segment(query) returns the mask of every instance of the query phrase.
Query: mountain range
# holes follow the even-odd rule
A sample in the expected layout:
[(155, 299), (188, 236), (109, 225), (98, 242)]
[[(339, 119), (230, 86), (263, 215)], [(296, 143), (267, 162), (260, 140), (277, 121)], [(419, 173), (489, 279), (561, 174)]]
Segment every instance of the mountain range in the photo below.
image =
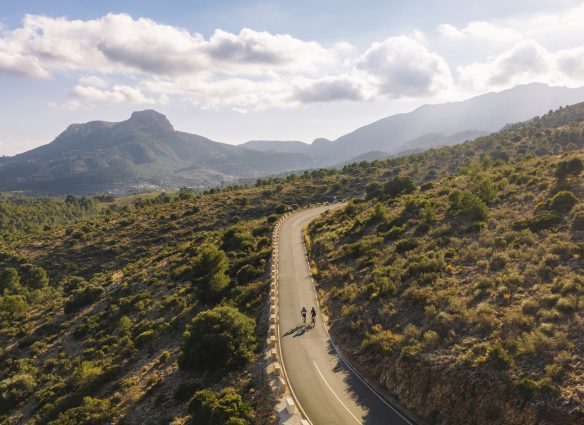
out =
[(424, 105), (411, 112), (393, 115), (359, 128), (333, 141), (325, 139), (317, 139), (311, 144), (304, 144), (304, 149), (296, 142), (283, 142), (276, 141), (248, 142), (245, 146), (263, 151), (292, 152), (301, 153), (309, 156), (321, 166), (329, 166), (364, 157), (371, 158), (375, 155), (389, 156), (405, 152), (410, 152), (459, 143), (496, 131), (508, 124), (524, 121), (559, 107), (584, 101), (584, 88), (551, 87), (541, 83), (533, 83), (498, 92), (489, 93), (471, 98), (467, 100), (434, 105)]
[(176, 131), (165, 116), (152, 110), (133, 112), (129, 120), (116, 123), (99, 121), (71, 125), (52, 142), (11, 158), (5, 158), (0, 164), (0, 190), (23, 190), (54, 193), (93, 193), (106, 191), (116, 193), (122, 193), (146, 189), (186, 186), (202, 187), (306, 167), (310, 160), (307, 156), (290, 153), (259, 152), (241, 147), (215, 142), (202, 136)]
[(128, 120), (120, 122), (93, 121), (88, 123), (71, 125), (52, 142), (16, 156), (0, 158), (0, 191), (26, 191), (46, 193), (126, 193), (142, 190), (181, 187), (204, 187), (303, 169), (337, 165), (358, 160), (368, 160), (460, 143), (498, 130), (506, 125), (526, 120), (562, 106), (584, 101), (584, 88), (551, 87), (541, 84), (528, 84), (500, 92), (481, 95), (464, 101), (422, 106), (411, 112), (393, 115), (357, 129), (333, 141), (320, 138), (309, 144), (298, 141), (255, 140), (237, 146), (213, 141), (205, 137), (176, 130), (165, 116), (153, 110), (134, 112)]

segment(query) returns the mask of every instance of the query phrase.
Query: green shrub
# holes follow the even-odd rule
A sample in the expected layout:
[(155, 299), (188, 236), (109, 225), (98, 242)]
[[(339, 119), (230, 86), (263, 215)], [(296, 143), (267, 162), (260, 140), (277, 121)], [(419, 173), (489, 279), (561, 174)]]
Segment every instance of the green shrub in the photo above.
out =
[(155, 331), (151, 329), (142, 332), (136, 337), (134, 342), (135, 346), (139, 348), (142, 347), (155, 336)]
[(63, 286), (63, 290), (65, 295), (70, 295), (74, 291), (82, 287), (87, 286), (87, 282), (84, 278), (77, 276), (70, 276), (63, 280), (62, 284)]
[(64, 305), (64, 313), (69, 314), (80, 309), (96, 302), (106, 292), (101, 286), (97, 286), (92, 284), (88, 284), (73, 291), (71, 295), (67, 300)]
[(243, 251), (249, 251), (253, 250), (254, 246), (254, 238), (250, 232), (243, 228), (239, 226), (235, 226), (230, 228), (226, 231), (223, 236), (223, 249), (230, 251), (236, 250)]
[(438, 274), (444, 272), (446, 269), (446, 264), (441, 260), (437, 258), (429, 258), (425, 256), (422, 256), (415, 259), (410, 263), (406, 269), (405, 276), (407, 278), (418, 277), (424, 274), (429, 274), (434, 273)]
[(250, 419), (251, 406), (243, 401), (242, 397), (232, 388), (226, 388), (220, 393), (216, 393), (210, 390), (201, 390), (196, 392), (190, 402), (188, 407), (194, 422), (197, 423), (211, 425), (246, 425), (251, 424)]
[(450, 211), (453, 215), (462, 217), (471, 221), (478, 221), (485, 220), (488, 216), (488, 209), (483, 201), (477, 196), (469, 192), (453, 191), (449, 196), (450, 204)]
[(584, 231), (584, 212), (580, 211), (574, 215), (572, 222), (572, 230), (577, 231)]
[(505, 255), (500, 253), (496, 253), (491, 259), (489, 265), (490, 270), (495, 271), (500, 271), (504, 269), (507, 263), (508, 259), (509, 258)]
[(393, 353), (400, 346), (403, 339), (401, 335), (394, 333), (390, 330), (384, 330), (368, 335), (363, 341), (360, 348), (365, 352), (384, 355)]
[(433, 188), (433, 183), (431, 182), (425, 182), (420, 186), (420, 190), (423, 191), (427, 191)]
[(255, 346), (254, 330), (255, 326), (254, 320), (243, 314), (233, 307), (223, 306), (204, 311), (198, 314), (192, 321), (184, 333), (182, 351), (179, 362), (183, 369), (190, 367), (200, 370), (212, 370), (220, 368), (232, 369), (240, 367), (252, 359)]
[(561, 364), (556, 363), (552, 363), (547, 365), (546, 365), (545, 369), (546, 373), (551, 380), (555, 382), (557, 382), (561, 381), (561, 380), (565, 374), (565, 367)]
[(105, 425), (110, 424), (114, 413), (111, 408), (111, 403), (107, 400), (103, 400), (90, 397), (84, 397), (82, 405), (68, 410), (62, 413), (54, 420), (48, 423), (48, 425), (77, 425), (81, 424), (88, 425)]
[(4, 312), (8, 315), (8, 319), (12, 319), (19, 318), (23, 317), (29, 309), (29, 305), (26, 299), (23, 295), (6, 295), (4, 296), (0, 296), (0, 317), (2, 317)]
[(526, 377), (524, 377), (515, 384), (515, 386), (521, 396), (526, 399), (530, 399), (535, 393), (538, 389), (538, 385), (536, 381)]
[(24, 264), (20, 267), (21, 271), (21, 275), (22, 279), (27, 286), (34, 289), (41, 289), (47, 287), (49, 283), (49, 280), (46, 272), (43, 268), (37, 267), (31, 264)]
[(389, 278), (385, 277), (378, 277), (372, 283), (368, 285), (371, 294), (369, 298), (374, 299), (385, 296), (394, 296), (397, 291), (395, 284)]
[(499, 343), (495, 343), (488, 347), (485, 355), (479, 359), (479, 363), (490, 368), (501, 371), (509, 369), (513, 363), (513, 359), (505, 348)]
[(432, 330), (428, 330), (423, 333), (422, 338), (422, 342), (424, 346), (428, 349), (433, 349), (437, 347), (439, 345), (440, 341), (440, 337), (437, 332), (436, 332)]
[(494, 284), (493, 284), (492, 280), (485, 276), (481, 276), (479, 277), (478, 277), (474, 287), (476, 288), (474, 289), (480, 293), (483, 293), (493, 288)]
[(204, 300), (215, 300), (229, 284), (229, 278), (226, 274), (229, 266), (229, 262), (225, 253), (213, 245), (204, 245), (199, 249), (198, 253), (191, 261), (189, 275), (195, 286), (200, 297)]
[(380, 296), (384, 296), (386, 295), (393, 296), (396, 294), (397, 290), (396, 286), (393, 281), (392, 281), (388, 278), (382, 278), (379, 283), (379, 292)]
[(392, 197), (400, 195), (415, 192), (416, 188), (413, 181), (410, 177), (404, 176), (396, 176), (389, 181), (385, 183), (384, 188), (384, 193), (388, 196)]
[(388, 222), (389, 214), (385, 205), (380, 202), (377, 202), (374, 207), (374, 210), (368, 221), (371, 224), (382, 224)]
[(13, 293), (18, 291), (20, 287), (20, 277), (18, 271), (15, 269), (10, 267), (0, 271), (0, 296), (4, 293)]
[(479, 198), (485, 202), (486, 204), (490, 204), (495, 198), (497, 194), (497, 190), (495, 185), (490, 178), (486, 177), (481, 180), (476, 189), (476, 192)]
[(88, 388), (92, 386), (103, 374), (103, 369), (95, 364), (94, 362), (87, 361), (83, 361), (73, 374), (74, 381), (78, 387), (83, 388)]
[(560, 312), (564, 314), (570, 314), (574, 313), (577, 309), (578, 305), (577, 301), (575, 297), (561, 297), (557, 302), (555, 306), (556, 309)]
[(568, 213), (574, 206), (578, 201), (576, 197), (572, 192), (568, 191), (560, 191), (553, 196), (549, 201), (549, 205), (552, 210), (558, 213)]
[(160, 364), (164, 364), (168, 362), (171, 358), (172, 357), (171, 353), (167, 350), (164, 350), (159, 357), (158, 362)]
[(411, 359), (415, 358), (422, 350), (423, 348), (421, 344), (418, 343), (410, 345), (403, 346), (400, 352), (400, 355), (402, 358)]
[(395, 251), (398, 253), (404, 253), (413, 250), (419, 246), (418, 242), (414, 239), (405, 239), (396, 243), (395, 247)]
[(129, 333), (133, 327), (133, 322), (128, 316), (124, 315), (120, 319), (118, 323), (118, 327), (120, 331), (120, 333), (124, 335)]
[(274, 210), (277, 214), (283, 214), (288, 211), (289, 207), (287, 205), (281, 204), (279, 205), (277, 205)]
[(0, 381), (0, 414), (6, 414), (14, 407), (21, 402), (27, 399), (31, 395), (35, 388), (36, 384), (34, 377), (28, 374), (19, 374), (12, 377)]
[(236, 275), (238, 283), (246, 283), (251, 281), (263, 275), (263, 270), (257, 268), (250, 264), (245, 264), (242, 268), (238, 270)]
[(574, 158), (569, 160), (561, 161), (557, 164), (556, 175), (560, 178), (564, 178), (568, 176), (568, 175), (572, 175), (576, 176), (580, 174), (583, 168), (583, 161), (579, 158)]
[(385, 241), (389, 241), (397, 239), (403, 234), (404, 230), (400, 227), (394, 226), (386, 232), (383, 236)]
[(370, 199), (377, 198), (381, 197), (383, 194), (383, 186), (381, 183), (377, 182), (372, 182), (367, 185), (365, 191), (366, 189), (366, 199)]
[(513, 222), (512, 225), (513, 230), (517, 230), (528, 229), (535, 232), (553, 227), (560, 223), (561, 219), (558, 215), (553, 213), (545, 212), (528, 219), (520, 220)]
[(538, 312), (540, 307), (538, 302), (536, 300), (532, 299), (528, 299), (523, 302), (522, 307), (522, 313), (530, 315), (534, 315)]

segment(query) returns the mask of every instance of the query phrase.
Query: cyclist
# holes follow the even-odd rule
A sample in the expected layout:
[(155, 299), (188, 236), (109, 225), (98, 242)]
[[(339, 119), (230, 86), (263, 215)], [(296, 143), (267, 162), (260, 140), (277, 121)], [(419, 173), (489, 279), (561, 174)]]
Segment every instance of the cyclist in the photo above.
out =
[(301, 315), (303, 319), (304, 325), (306, 322), (306, 320), (307, 310), (305, 306), (303, 306), (301, 310)]
[(316, 308), (312, 307), (310, 312), (312, 320), (312, 324), (314, 325), (315, 323), (316, 314), (317, 314), (315, 309)]

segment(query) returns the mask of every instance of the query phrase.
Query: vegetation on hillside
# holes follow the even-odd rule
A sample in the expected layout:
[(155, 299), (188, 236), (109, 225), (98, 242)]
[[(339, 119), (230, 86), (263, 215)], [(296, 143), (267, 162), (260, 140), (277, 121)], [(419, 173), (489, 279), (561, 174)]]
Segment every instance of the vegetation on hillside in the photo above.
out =
[[(564, 420), (583, 420), (578, 406), (584, 405), (580, 389), (584, 351), (582, 335), (584, 295), (584, 187), (581, 176), (584, 155), (577, 151), (584, 146), (581, 106), (575, 108), (553, 112), (530, 123), (515, 126), (466, 144), (371, 164), (373, 177), (364, 198), (352, 200), (346, 207), (317, 219), (308, 230), (314, 271), (318, 269), (318, 289), (332, 320), (332, 330), (349, 354), (380, 380), (384, 361), (403, 359), (429, 364), (458, 377), (482, 376), (497, 393), (520, 397), (518, 403), (538, 403), (541, 418), (562, 413)], [(505, 422), (505, 413), (494, 410), (488, 414)], [(547, 122), (561, 122), (560, 128), (550, 128)], [(570, 112), (570, 121), (557, 118)], [(448, 412), (443, 412), (442, 420), (448, 421)], [(564, 152), (562, 156), (547, 156)]]
[(272, 227), (279, 215), (292, 208), (341, 196), (354, 196), (364, 190), (365, 178), (356, 173), (350, 175), (335, 171), (315, 171), (304, 175), (262, 180), (254, 187), (234, 187), (198, 195), (188, 190), (102, 201), (88, 198), (6, 200), (4, 213), (16, 218), (14, 227), (3, 227), (0, 259), (0, 423), (60, 424), (109, 423), (185, 423), (190, 416), (197, 423), (211, 414), (215, 423), (272, 423), (274, 406), (262, 382), (258, 354), (264, 341), (267, 288), (266, 268), (269, 257)]
[(365, 364), (377, 365), (396, 357), (455, 367), (462, 373), (472, 370), (492, 377), (512, 394), (553, 406), (566, 399), (582, 402), (576, 389), (582, 364), (581, 307), (584, 296), (582, 270), (584, 219), (581, 149), (584, 145), (581, 108), (573, 106), (469, 143), (400, 158), (349, 164), (340, 169), (315, 170), (285, 177), (261, 179), (254, 185), (210, 190), (201, 195), (187, 190), (114, 199), (104, 198), (31, 199), (13, 195), (0, 199), (0, 423), (61, 424), (207, 423), (214, 424), (272, 423), (273, 403), (262, 383), (259, 356), (266, 330), (267, 271), (272, 226), (283, 212), (316, 202), (354, 198), (344, 209), (316, 221), (310, 229), (311, 249), (321, 295), (334, 320), (333, 330), (350, 353)]

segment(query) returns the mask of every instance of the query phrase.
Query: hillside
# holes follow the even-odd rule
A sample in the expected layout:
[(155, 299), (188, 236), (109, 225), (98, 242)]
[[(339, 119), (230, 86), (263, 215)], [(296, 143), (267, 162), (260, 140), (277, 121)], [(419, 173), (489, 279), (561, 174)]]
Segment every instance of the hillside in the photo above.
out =
[(253, 140), (247, 142), (240, 145), (239, 146), (254, 150), (263, 151), (285, 153), (290, 153), (305, 154), (308, 152), (310, 145), (299, 141), (282, 141), (260, 140)]
[(142, 189), (173, 188), (182, 186), (201, 187), (236, 181), (241, 178), (249, 178), (303, 168), (309, 165), (310, 161), (305, 155), (257, 151), (215, 142), (201, 136), (176, 131), (166, 117), (154, 111), (134, 112), (129, 120), (118, 123), (97, 121), (84, 124), (71, 125), (51, 143), (0, 162), (0, 191), (21, 190), (52, 193), (81, 193), (88, 194), (100, 192), (125, 193)]
[[(463, 144), (396, 158), (348, 164), (341, 169), (321, 169), (281, 178), (261, 178), (253, 187), (239, 186), (198, 194), (186, 189), (121, 198), (101, 197), (42, 199), (13, 196), (0, 198), (0, 223), (9, 223), (0, 234), (0, 423), (33, 424), (109, 424), (207, 423), (211, 410), (222, 418), (220, 423), (272, 424), (274, 403), (257, 363), (266, 331), (267, 275), (272, 225), (283, 211), (316, 202), (353, 198), (346, 208), (317, 220), (309, 229), (309, 248), (323, 306), (328, 311), (335, 339), (360, 369), (432, 424), (504, 423), (515, 424), (580, 423), (583, 402), (580, 389), (584, 350), (580, 335), (582, 292), (582, 219), (584, 190), (579, 173), (584, 145), (584, 108), (581, 103)], [(220, 325), (241, 350), (223, 347), (213, 328)], [(212, 356), (197, 357), (219, 343)]]
[(372, 179), (364, 198), (354, 200), (346, 207), (311, 224), (307, 236), (321, 299), (331, 318), (331, 331), (344, 351), (371, 379), (382, 384), (389, 393), (433, 424), (578, 424), (584, 421), (581, 377), (584, 372), (584, 342), (581, 331), (584, 290), (584, 188), (581, 177), (584, 160), (584, 109), (581, 103), (456, 147), (436, 149), (418, 155), (354, 165), (368, 168)]
[[(116, 199), (100, 198), (35, 199), (7, 197), (0, 199), (0, 221), (12, 222), (12, 228), (1, 228), (0, 249), (0, 424), (184, 424), (191, 416), (195, 423), (204, 423), (212, 399), (223, 406), (222, 421), (230, 418), (240, 424), (273, 424), (273, 402), (257, 363), (267, 327), (268, 264), (273, 223), (287, 208), (332, 199), (333, 195), (352, 197), (363, 191), (367, 180), (362, 173), (345, 174), (328, 171), (317, 171), (298, 177), (259, 180), (256, 187), (235, 187), (198, 196), (187, 190), (171, 193), (151, 194)], [(204, 324), (225, 316), (225, 306), (233, 319), (226, 331), (241, 329), (232, 336), (238, 349), (233, 353), (210, 335), (202, 347), (196, 344), (203, 338)], [(186, 337), (188, 329), (194, 338)]]

